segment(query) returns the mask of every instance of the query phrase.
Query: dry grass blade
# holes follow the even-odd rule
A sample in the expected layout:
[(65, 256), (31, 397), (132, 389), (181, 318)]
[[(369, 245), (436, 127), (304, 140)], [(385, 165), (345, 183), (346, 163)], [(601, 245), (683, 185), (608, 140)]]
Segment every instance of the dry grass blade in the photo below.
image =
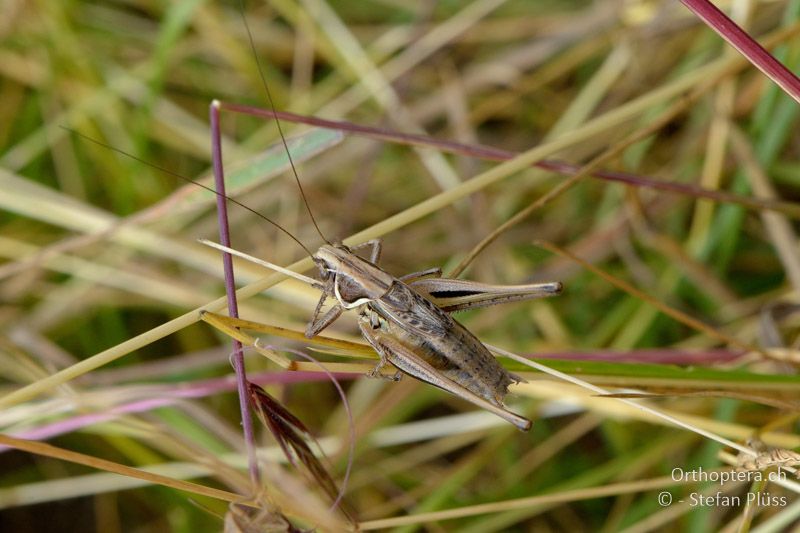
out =
[(766, 358), (770, 357), (768, 352), (725, 334), (679, 310), (675, 309), (634, 287), (630, 284), (607, 273), (566, 250), (549, 243), (539, 241), (534, 243), (552, 252), (569, 258), (591, 271), (622, 290), (648, 303), (667, 315), (681, 322), (718, 340), (761, 355)]
[(663, 389), (652, 387), (648, 387), (648, 392), (636, 393), (632, 392), (620, 393), (613, 393), (602, 395), (602, 397), (609, 398), (637, 398), (648, 399), (676, 397), (719, 398), (725, 398), (734, 399), (758, 403), (780, 409), (797, 411), (800, 410), (800, 400), (788, 395), (781, 397), (774, 395), (767, 395), (748, 392), (718, 391), (712, 390), (694, 391), (683, 389)]
[(667, 476), (634, 482), (616, 484), (585, 490), (564, 491), (557, 494), (544, 495), (492, 503), (423, 514), (418, 515), (371, 521), (361, 523), (361, 529), (370, 530), (413, 524), (424, 524), (436, 521), (447, 520), (476, 515), (516, 509), (530, 508), (538, 505), (568, 501), (576, 501), (601, 497), (666, 488), (682, 482)]
[(213, 498), (230, 502), (247, 503), (248, 499), (244, 496), (235, 494), (229, 492), (184, 481), (173, 479), (91, 456), (62, 449), (43, 443), (14, 438), (6, 435), (0, 435), (0, 444), (22, 450), (39, 455), (50, 457), (138, 479), (202, 496)]

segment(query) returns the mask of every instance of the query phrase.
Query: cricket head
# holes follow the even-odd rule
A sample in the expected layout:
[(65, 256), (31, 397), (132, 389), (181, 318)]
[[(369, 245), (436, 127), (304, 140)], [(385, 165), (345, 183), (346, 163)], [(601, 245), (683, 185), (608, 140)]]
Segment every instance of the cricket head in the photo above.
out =
[(320, 272), (321, 280), (326, 281), (329, 279), (335, 279), (337, 272), (341, 271), (345, 256), (352, 253), (345, 245), (341, 244), (326, 245), (320, 247), (312, 258)]
[(322, 245), (314, 256), (324, 282), (332, 279), (331, 285), (334, 297), (346, 308), (352, 308), (381, 298), (390, 288), (394, 280), (392, 276), (368, 261), (357, 256), (344, 244)]

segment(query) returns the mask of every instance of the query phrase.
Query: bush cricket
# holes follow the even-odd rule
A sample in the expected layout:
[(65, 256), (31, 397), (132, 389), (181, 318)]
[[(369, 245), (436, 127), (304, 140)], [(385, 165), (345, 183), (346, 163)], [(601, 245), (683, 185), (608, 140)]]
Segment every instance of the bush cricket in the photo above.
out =
[[(491, 285), (456, 279), (442, 278), (441, 269), (431, 269), (396, 278), (377, 266), (382, 250), (381, 240), (371, 240), (352, 248), (329, 241), (320, 230), (307, 201), (280, 125), (278, 130), (286, 151), (299, 191), (314, 227), (325, 242), (311, 257), (318, 268), (321, 280), (310, 282), (323, 292), (304, 335), (310, 339), (333, 323), (346, 310), (357, 310), (360, 333), (380, 356), (380, 361), (368, 376), (381, 376), (380, 369), (389, 362), (399, 370), (392, 379), (397, 380), (403, 373), (440, 388), (491, 412), (525, 431), (531, 427), (531, 421), (504, 408), (503, 402), (510, 384), (522, 380), (503, 368), (484, 345), (470, 332), (449, 315), (455, 311), (555, 295), (561, 291), (561, 284), (556, 282), (511, 286)], [(322, 308), (327, 298), (335, 299), (336, 303), (321, 317)], [(263, 217), (305, 248), (293, 235), (273, 221)], [(369, 260), (358, 256), (353, 252), (369, 247)], [(250, 259), (246, 254), (237, 253), (224, 246), (216, 246), (224, 251)], [(224, 177), (221, 160), (215, 160), (215, 168), (219, 168), (220, 180)], [(219, 129), (216, 123), (211, 136), (220, 137)], [(267, 87), (267, 94), (274, 114), (275, 110)], [(279, 270), (285, 274), (295, 275), (284, 269)], [(294, 275), (305, 282), (309, 278)]]
[[(389, 362), (399, 370), (391, 379), (397, 381), (403, 373), (440, 388), (493, 413), (524, 431), (530, 429), (531, 421), (504, 408), (503, 402), (510, 384), (521, 380), (498, 363), (486, 347), (468, 330), (449, 315), (455, 311), (555, 295), (561, 291), (561, 283), (555, 282), (512, 286), (492, 285), (456, 279), (442, 278), (438, 268), (410, 274), (396, 278), (376, 265), (383, 244), (376, 239), (351, 248), (341, 244), (324, 244), (312, 257), (320, 272), (321, 283), (257, 259), (248, 255), (208, 241), (200, 241), (221, 250), (272, 268), (319, 288), (322, 293), (305, 333), (306, 337), (313, 338), (338, 319), (345, 310), (357, 309), (360, 333), (380, 356), (380, 361), (367, 376), (382, 377), (380, 370)], [(336, 303), (321, 317), (321, 310), (327, 298), (335, 299)], [(356, 255), (355, 250), (371, 247), (369, 260)]]
[[(323, 292), (306, 333), (310, 339), (338, 318), (344, 310), (357, 308), (359, 316), (358, 324), (363, 336), (380, 356), (380, 361), (369, 375), (378, 376), (383, 365), (390, 363), (404, 373), (440, 388), (489, 411), (525, 431), (531, 427), (531, 421), (504, 409), (503, 404), (509, 385), (522, 379), (505, 370), (482, 343), (468, 330), (450, 316), (449, 312), (507, 302), (554, 295), (562, 290), (558, 282), (515, 286), (497, 286), (441, 277), (441, 270), (435, 269), (395, 278), (376, 265), (381, 253), (381, 241), (375, 240), (364, 243), (361, 247), (371, 247), (370, 260), (365, 260), (343, 245), (323, 245), (315, 255), (323, 283), (319, 285)], [(338, 301), (323, 317), (319, 316), (321, 307), (328, 296)]]

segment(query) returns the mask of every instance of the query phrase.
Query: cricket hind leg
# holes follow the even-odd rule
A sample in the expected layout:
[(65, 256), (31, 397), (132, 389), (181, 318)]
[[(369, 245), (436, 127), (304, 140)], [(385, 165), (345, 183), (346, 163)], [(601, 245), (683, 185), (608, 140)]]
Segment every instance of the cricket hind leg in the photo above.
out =
[(378, 329), (372, 329), (367, 320), (358, 322), (363, 335), (370, 344), (381, 356), (381, 362), (379, 366), (385, 365), (384, 359), (414, 378), (440, 388), (492, 413), (511, 423), (524, 432), (529, 430), (532, 425), (531, 421), (504, 408), (503, 403), (496, 404), (491, 401), (478, 395), (441, 373), (412, 349), (396, 339)]
[(440, 267), (436, 267), (404, 275), (398, 278), (401, 281), (413, 287), (414, 283), (424, 279), (435, 278), (440, 278), (442, 275), (442, 271)]
[(372, 370), (367, 373), (367, 377), (376, 378), (397, 382), (402, 378), (402, 372), (398, 369), (394, 375), (387, 375), (380, 372), (385, 366), (390, 365), (389, 355), (384, 348), (377, 340), (375, 330), (380, 327), (377, 317), (374, 313), (363, 313), (359, 318), (358, 325), (362, 333), (362, 335), (379, 355), (379, 361)]
[(384, 367), (390, 364), (387, 357), (379, 351), (380, 361), (365, 375), (370, 378), (376, 378), (388, 381), (397, 382), (401, 380), (403, 375), (401, 371), (397, 370), (393, 375), (388, 375), (381, 372)]

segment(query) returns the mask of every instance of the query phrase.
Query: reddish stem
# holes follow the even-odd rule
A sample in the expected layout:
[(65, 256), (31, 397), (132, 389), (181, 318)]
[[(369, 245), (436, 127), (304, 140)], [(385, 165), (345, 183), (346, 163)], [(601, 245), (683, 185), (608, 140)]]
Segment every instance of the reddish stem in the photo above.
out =
[(732, 20), (715, 6), (707, 0), (681, 0), (683, 4), (700, 18), (743, 55), (755, 66), (782, 88), (786, 93), (800, 103), (800, 79), (776, 59), (747, 33)]
[[(487, 160), (502, 161), (511, 159), (519, 153), (479, 144), (467, 144), (421, 135), (398, 132), (384, 128), (368, 126), (347, 121), (337, 121), (283, 111), (274, 111), (246, 105), (226, 102), (219, 102), (222, 109), (252, 116), (293, 122), (342, 132), (412, 146), (420, 146)], [(596, 170), (591, 176), (601, 179), (637, 187), (645, 187), (689, 196), (706, 198), (721, 202), (736, 203), (754, 209), (765, 209), (779, 211), (794, 217), (800, 216), (800, 211), (797, 205), (784, 201), (754, 198), (718, 190), (710, 190), (693, 184), (669, 182), (650, 177), (618, 171)], [(563, 175), (574, 175), (580, 170), (580, 166), (561, 161), (551, 160), (541, 160), (532, 165)]]
[[(237, 388), (240, 404), (244, 440), (247, 452), (250, 477), (256, 488), (260, 485), (260, 478), (251, 411), (242, 346), (238, 340), (233, 340), (233, 348), (232, 365), (236, 374)], [(212, 158), (215, 183), (219, 230), (221, 244), (227, 247), (231, 247), (230, 233), (229, 228), (222, 157), (219, 102), (213, 101), (210, 106), (210, 121), (212, 145)], [(238, 306), (236, 295), (234, 274), (231, 255), (223, 252), (223, 260), (224, 276), (228, 306), (229, 316), (238, 318)]]

